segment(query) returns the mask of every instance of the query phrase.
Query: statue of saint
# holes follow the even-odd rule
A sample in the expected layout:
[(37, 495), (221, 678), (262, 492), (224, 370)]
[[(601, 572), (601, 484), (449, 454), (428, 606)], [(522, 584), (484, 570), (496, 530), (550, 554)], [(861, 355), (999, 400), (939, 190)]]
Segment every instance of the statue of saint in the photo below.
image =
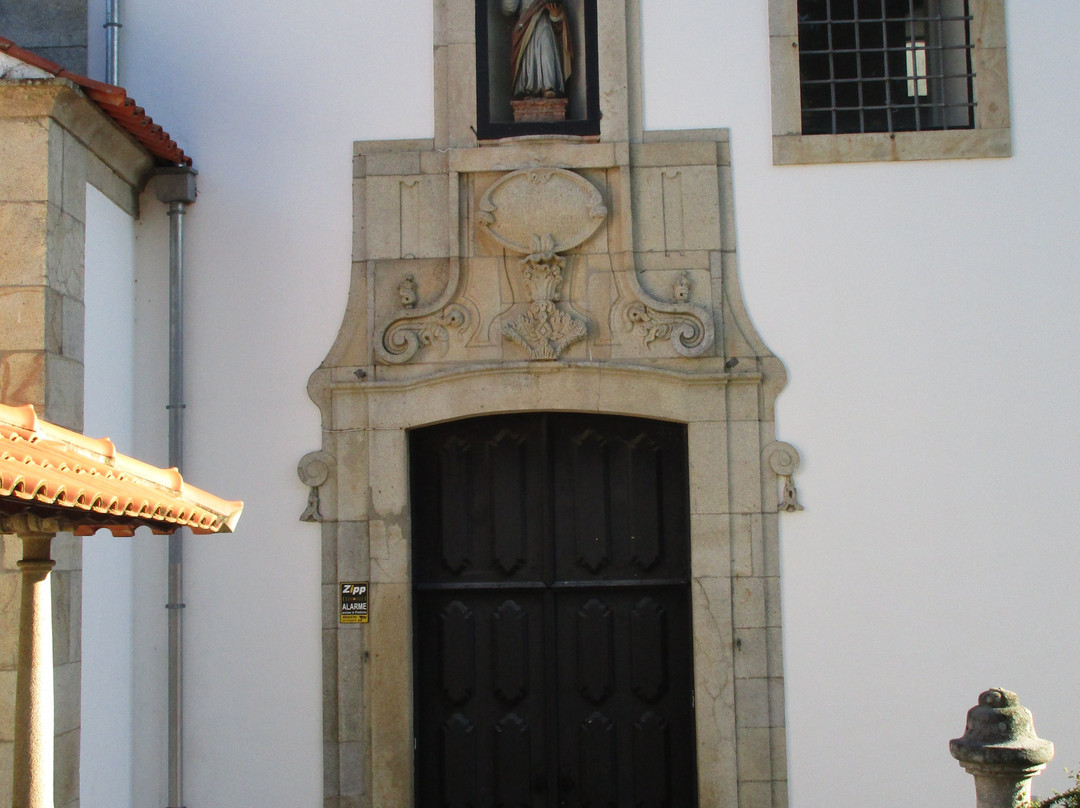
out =
[(511, 86), (515, 98), (560, 97), (566, 95), (566, 84), (571, 74), (572, 46), (565, 11), (558, 0), (500, 0), (503, 13), (509, 15), (518, 12), (518, 19), (513, 30), (511, 44)]

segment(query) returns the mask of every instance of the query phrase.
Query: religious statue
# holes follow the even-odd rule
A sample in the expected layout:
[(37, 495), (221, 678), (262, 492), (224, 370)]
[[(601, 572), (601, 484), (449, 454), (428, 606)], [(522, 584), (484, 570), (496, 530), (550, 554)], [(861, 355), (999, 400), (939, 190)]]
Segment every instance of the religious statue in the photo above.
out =
[(511, 44), (511, 86), (514, 98), (553, 98), (565, 96), (567, 83), (570, 76), (573, 56), (569, 28), (564, 8), (559, 0), (500, 0), (502, 12), (507, 15), (518, 12), (518, 19), (513, 29)]

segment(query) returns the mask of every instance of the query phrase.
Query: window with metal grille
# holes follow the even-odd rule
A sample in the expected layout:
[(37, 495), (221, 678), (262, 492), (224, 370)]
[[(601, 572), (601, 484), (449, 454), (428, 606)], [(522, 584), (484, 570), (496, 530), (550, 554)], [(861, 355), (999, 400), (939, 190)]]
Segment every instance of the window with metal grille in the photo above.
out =
[(969, 129), (976, 127), (972, 61), (971, 16), (968, 0), (798, 0), (798, 32), (802, 127), (803, 135)]

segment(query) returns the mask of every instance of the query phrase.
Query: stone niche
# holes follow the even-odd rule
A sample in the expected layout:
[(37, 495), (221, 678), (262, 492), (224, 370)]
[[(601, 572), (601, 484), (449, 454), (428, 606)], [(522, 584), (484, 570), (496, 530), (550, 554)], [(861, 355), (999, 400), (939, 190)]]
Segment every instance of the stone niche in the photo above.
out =
[(503, 11), (501, 0), (475, 0), (477, 82), (477, 131), (480, 138), (498, 138), (540, 134), (597, 135), (600, 127), (600, 109), (597, 52), (597, 0), (561, 0), (572, 51), (572, 71), (559, 98), (541, 98), (514, 100), (510, 64), (512, 30), (517, 16)]
[[(636, 3), (597, 0), (598, 23), (599, 41), (603, 114), (599, 139), (561, 136), (478, 142), (473, 134), (476, 56), (473, 0), (436, 2), (436, 137), (432, 140), (355, 143), (353, 269), (347, 310), (336, 342), (308, 385), (322, 415), (322, 447), (300, 460), (300, 478), (310, 489), (304, 519), (321, 523), (323, 547), (324, 770), (326, 806), (414, 805), (414, 699), (409, 430), (484, 414), (568, 412), (626, 415), (685, 424), (688, 445), (690, 588), (698, 805), (704, 808), (782, 808), (787, 803), (777, 512), (799, 508), (792, 478), (799, 459), (793, 447), (775, 440), (773, 403), (786, 381), (783, 366), (756, 334), (744, 307), (738, 281), (727, 131), (643, 132), (640, 127)], [(369, 623), (341, 623), (339, 595), (342, 582), (369, 583)]]

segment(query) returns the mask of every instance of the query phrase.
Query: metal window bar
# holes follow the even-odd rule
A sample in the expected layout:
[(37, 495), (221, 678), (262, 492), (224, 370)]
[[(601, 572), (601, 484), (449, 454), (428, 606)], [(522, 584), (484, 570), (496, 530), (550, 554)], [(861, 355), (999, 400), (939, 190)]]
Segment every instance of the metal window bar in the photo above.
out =
[[(864, 96), (863, 67), (863, 62), (862, 58), (855, 58), (856, 74), (856, 86), (859, 115), (860, 131), (865, 130), (866, 102)], [(859, 16), (859, 5), (856, 1), (853, 7), (854, 37), (854, 48), (857, 53), (863, 53), (861, 42), (861, 28)]]
[[(894, 126), (891, 93), (891, 84), (892, 86), (890, 71), (891, 60), (887, 56), (884, 60), (885, 68), (885, 78), (884, 87), (886, 95), (886, 111), (887, 125), (886, 130), (891, 132), (896, 130)], [(888, 22), (883, 1), (881, 27), (882, 41), (887, 44), (889, 40)], [(865, 124), (860, 131), (865, 132), (866, 130)], [(855, 0), (857, 8), (859, 0)]]
[[(830, 132), (909, 131), (973, 127), (976, 102), (973, 97), (972, 46), (970, 32), (972, 18), (968, 0), (899, 0), (878, 0), (872, 8), (866, 0), (799, 0), (800, 45), (811, 26), (824, 26), (824, 43), (800, 48), (800, 56), (827, 58), (827, 76), (821, 67), (811, 69), (806, 61), (801, 62), (804, 131), (809, 120), (822, 129), (821, 115), (826, 115)], [(828, 88), (828, 105), (811, 101), (814, 86)], [(868, 42), (869, 25), (880, 26), (880, 44)], [(925, 67), (916, 66), (915, 50), (925, 57)]]
[[(835, 56), (832, 25), (827, 28), (829, 55), (830, 78), (832, 82), (830, 86), (831, 103), (833, 108), (831, 112), (832, 124), (833, 130), (836, 131), (838, 123), (837, 118), (837, 93)], [(827, 13), (831, 14), (831, 7)]]
[[(920, 39), (924, 44), (922, 51), (925, 59), (930, 59), (929, 36), (929, 31), (933, 26), (927, 20), (916, 20), (915, 0), (908, 0), (908, 6), (910, 20), (905, 22), (905, 75), (910, 81), (917, 68), (917, 63), (913, 53), (911, 59), (911, 67), (908, 67), (908, 54)], [(907, 94), (914, 102), (915, 126), (916, 132), (923, 129), (922, 109), (920, 105), (920, 97), (917, 91), (918, 83), (918, 77), (916, 73), (914, 89)], [(928, 96), (930, 88), (928, 80), (926, 87)], [(940, 92), (934, 95), (940, 98)], [(929, 120), (933, 120), (932, 113)]]

